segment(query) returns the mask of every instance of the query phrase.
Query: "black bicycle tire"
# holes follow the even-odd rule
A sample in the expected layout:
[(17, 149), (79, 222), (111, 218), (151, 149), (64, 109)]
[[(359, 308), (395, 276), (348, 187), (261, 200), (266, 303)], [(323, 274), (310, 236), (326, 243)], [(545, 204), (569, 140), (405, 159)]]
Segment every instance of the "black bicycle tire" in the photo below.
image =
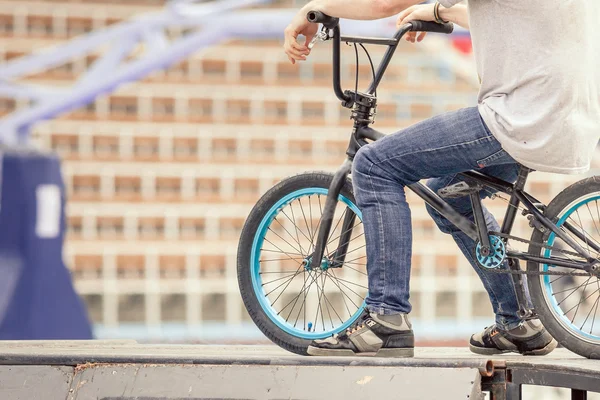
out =
[[(282, 348), (291, 352), (301, 355), (307, 355), (307, 348), (311, 341), (307, 339), (298, 338), (283, 331), (266, 315), (257, 298), (252, 284), (251, 269), (250, 263), (252, 247), (257, 228), (269, 209), (284, 196), (297, 190), (310, 187), (316, 187), (328, 189), (333, 179), (333, 174), (319, 171), (303, 173), (284, 179), (265, 193), (259, 200), (248, 215), (241, 232), (237, 257), (237, 274), (240, 293), (245, 307), (252, 320), (265, 336)], [(354, 203), (355, 203), (351, 182), (348, 177), (340, 193)]]
[[(536, 312), (544, 326), (548, 331), (557, 341), (561, 345), (575, 353), (587, 358), (600, 359), (600, 343), (596, 344), (585, 341), (574, 335), (559, 322), (544, 299), (544, 289), (540, 278), (532, 279), (532, 276), (528, 281), (531, 298)], [(594, 176), (575, 183), (566, 188), (551, 201), (544, 212), (545, 216), (556, 223), (560, 214), (567, 206), (571, 204), (579, 198), (590, 194), (596, 192), (600, 193), (600, 177)], [(531, 237), (532, 243), (545, 243), (549, 235), (549, 232), (543, 234), (538, 230), (534, 230)], [(530, 244), (529, 253), (537, 255), (541, 254), (543, 249)], [(527, 267), (528, 271), (539, 271), (539, 264), (535, 262), (528, 262)]]

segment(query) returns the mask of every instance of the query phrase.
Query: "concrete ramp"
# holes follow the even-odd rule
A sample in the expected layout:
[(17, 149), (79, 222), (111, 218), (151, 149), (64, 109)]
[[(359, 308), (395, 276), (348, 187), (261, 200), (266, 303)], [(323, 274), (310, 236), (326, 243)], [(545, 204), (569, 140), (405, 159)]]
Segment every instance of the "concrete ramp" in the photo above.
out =
[(584, 359), (561, 349), (545, 357), (483, 357), (470, 354), (467, 349), (441, 348), (417, 348), (415, 357), (408, 359), (392, 359), (357, 357), (302, 357), (293, 355), (273, 346), (142, 345), (132, 341), (82, 341), (76, 342), (36, 341), (32, 342), (0, 342), (0, 399), (86, 400), (91, 399), (115, 400), (196, 399), (266, 399), (329, 400), (376, 399), (482, 399), (484, 392), (490, 392), (490, 399), (520, 399), (522, 384), (536, 384), (574, 388), (575, 395), (588, 391), (600, 391), (600, 362)]

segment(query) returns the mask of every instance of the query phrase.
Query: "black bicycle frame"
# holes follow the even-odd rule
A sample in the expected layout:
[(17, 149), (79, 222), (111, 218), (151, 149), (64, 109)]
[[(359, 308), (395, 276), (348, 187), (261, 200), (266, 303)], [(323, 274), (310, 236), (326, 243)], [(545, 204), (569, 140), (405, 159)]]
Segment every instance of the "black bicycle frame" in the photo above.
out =
[[(415, 26), (411, 23), (402, 26), (392, 38), (341, 37), (337, 23), (328, 26), (333, 45), (333, 86), (336, 96), (341, 100), (344, 107), (352, 108), (354, 125), (347, 153), (347, 159), (336, 173), (329, 189), (311, 261), (311, 269), (320, 267), (331, 228), (340, 192), (351, 170), (352, 161), (357, 150), (369, 140), (374, 141), (386, 136), (368, 126), (371, 122), (370, 117), (377, 100), (374, 94), (392, 57), (401, 38), (417, 26), (421, 30), (441, 32), (439, 25), (415, 20)], [(500, 233), (509, 235), (512, 229), (519, 205), (522, 205), (537, 223), (537, 227), (552, 232), (578, 253), (587, 261), (579, 261), (556, 257), (545, 258), (518, 251), (507, 250), (510, 268), (514, 270), (520, 269), (518, 260), (537, 262), (592, 272), (596, 260), (569, 235), (558, 227), (543, 214), (544, 205), (523, 190), (530, 170), (521, 165), (517, 181), (512, 183), (474, 171), (467, 171), (459, 174), (467, 183), (478, 185), (482, 191), (488, 188), (511, 195)], [(365, 43), (389, 46), (366, 93), (358, 93), (342, 90), (340, 78), (340, 40), (351, 43)], [(481, 200), (478, 190), (471, 198), (475, 223), (459, 213), (436, 193), (423, 184), (418, 182), (407, 186), (435, 210), (475, 241), (481, 242), (482, 247), (489, 246), (489, 235), (494, 233), (488, 231), (481, 209)], [(342, 226), (342, 231), (336, 251), (331, 257), (332, 267), (342, 267), (350, 240), (355, 217), (354, 213), (346, 212)], [(569, 223), (562, 226), (582, 241), (584, 236)], [(520, 275), (513, 275), (515, 284), (522, 288), (523, 282)], [(600, 247), (593, 243), (586, 242), (594, 251), (600, 252)], [(523, 310), (523, 291), (516, 290)]]

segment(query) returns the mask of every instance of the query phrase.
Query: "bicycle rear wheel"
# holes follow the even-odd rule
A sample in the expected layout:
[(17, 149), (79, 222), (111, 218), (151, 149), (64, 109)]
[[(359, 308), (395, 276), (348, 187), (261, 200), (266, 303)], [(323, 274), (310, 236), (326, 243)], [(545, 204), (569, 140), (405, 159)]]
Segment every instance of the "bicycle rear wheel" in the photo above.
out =
[[(600, 358), (600, 279), (596, 276), (546, 276), (529, 276), (529, 285), (532, 301), (536, 311), (548, 331), (561, 345), (582, 356), (589, 358)], [(563, 231), (596, 258), (600, 259), (600, 252), (593, 249), (600, 247), (600, 180), (595, 176), (569, 186), (551, 201), (544, 214), (550, 219)], [(551, 232), (543, 234), (537, 230), (532, 235), (531, 240), (535, 243), (543, 243), (558, 249), (574, 251), (570, 246)], [(547, 258), (552, 256), (581, 261), (585, 260), (581, 257), (570, 255), (531, 245), (528, 252)], [(528, 261), (528, 271), (553, 271), (572, 272), (572, 269)]]
[[(329, 186), (333, 178), (332, 174), (315, 172), (298, 175), (284, 180), (267, 192), (253, 208), (243, 228), (238, 249), (238, 283), (246, 309), (257, 326), (272, 341), (288, 351), (304, 355), (311, 340), (328, 337), (345, 329), (358, 319), (362, 311), (367, 293), (366, 247), (360, 212), (355, 203), (350, 180), (346, 182), (339, 196), (331, 232), (327, 241), (324, 257), (319, 267), (315, 269), (310, 269), (310, 262)], [(339, 245), (344, 218), (352, 213), (355, 217), (350, 228), (346, 229), (350, 234), (345, 260), (341, 267), (332, 264), (332, 256)]]

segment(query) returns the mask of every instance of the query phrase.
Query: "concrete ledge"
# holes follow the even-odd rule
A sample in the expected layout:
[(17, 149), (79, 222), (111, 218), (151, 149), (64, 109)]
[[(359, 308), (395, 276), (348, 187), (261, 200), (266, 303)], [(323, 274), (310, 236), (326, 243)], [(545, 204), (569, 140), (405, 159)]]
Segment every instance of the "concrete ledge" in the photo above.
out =
[(414, 399), (445, 398), (454, 399), (481, 398), (480, 380), (493, 365), (507, 369), (565, 374), (563, 372), (589, 376), (594, 388), (600, 369), (600, 361), (586, 360), (561, 348), (546, 357), (498, 356), (488, 357), (472, 355), (467, 349), (441, 348), (417, 348), (415, 357), (407, 359), (391, 359), (360, 357), (302, 357), (293, 355), (273, 346), (242, 346), (142, 345), (134, 341), (18, 342), (0, 342), (0, 399), (66, 399), (70, 400), (89, 399), (153, 399), (301, 399), (305, 400), (391, 398)]

